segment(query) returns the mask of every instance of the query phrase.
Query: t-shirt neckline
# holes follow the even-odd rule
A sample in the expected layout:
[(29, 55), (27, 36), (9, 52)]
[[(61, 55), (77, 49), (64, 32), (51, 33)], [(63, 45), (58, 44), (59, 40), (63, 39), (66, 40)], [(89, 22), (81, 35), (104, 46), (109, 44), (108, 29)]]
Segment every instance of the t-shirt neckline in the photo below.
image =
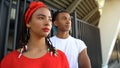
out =
[(67, 38), (63, 39), (65, 38), (60, 38), (55, 35), (55, 37), (61, 40), (66, 40), (70, 38), (71, 37), (70, 34)]

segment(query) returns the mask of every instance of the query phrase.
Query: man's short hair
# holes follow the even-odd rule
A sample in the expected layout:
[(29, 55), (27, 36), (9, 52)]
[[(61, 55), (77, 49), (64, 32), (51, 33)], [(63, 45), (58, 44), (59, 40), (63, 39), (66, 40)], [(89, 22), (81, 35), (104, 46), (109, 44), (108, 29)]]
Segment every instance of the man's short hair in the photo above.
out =
[(52, 20), (53, 23), (56, 19), (59, 13), (64, 13), (62, 12), (69, 13), (67, 11), (63, 10), (57, 10), (57, 11), (53, 13)]

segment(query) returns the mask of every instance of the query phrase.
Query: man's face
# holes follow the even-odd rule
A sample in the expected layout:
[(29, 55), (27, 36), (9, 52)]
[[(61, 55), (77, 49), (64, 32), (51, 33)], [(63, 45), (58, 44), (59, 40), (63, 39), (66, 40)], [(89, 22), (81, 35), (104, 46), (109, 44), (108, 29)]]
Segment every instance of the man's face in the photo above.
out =
[(57, 27), (59, 31), (61, 31), (65, 32), (70, 30), (71, 28), (71, 18), (69, 14), (70, 13), (63, 12), (61, 13), (59, 13), (54, 23), (56, 27)]

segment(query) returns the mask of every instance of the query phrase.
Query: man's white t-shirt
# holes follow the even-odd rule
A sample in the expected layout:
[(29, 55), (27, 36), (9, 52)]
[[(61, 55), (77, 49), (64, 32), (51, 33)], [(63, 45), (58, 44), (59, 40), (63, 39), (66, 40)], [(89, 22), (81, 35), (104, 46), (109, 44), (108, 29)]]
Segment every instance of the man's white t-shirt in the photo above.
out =
[(69, 65), (70, 63), (70, 68), (78, 68), (78, 57), (82, 50), (86, 48), (86, 46), (84, 42), (82, 40), (74, 38), (75, 37), (69, 36), (68, 38), (64, 39), (59, 38), (56, 36), (54, 36), (50, 38), (51, 41), (53, 45), (54, 46), (58, 49), (62, 50), (66, 55), (68, 59)]

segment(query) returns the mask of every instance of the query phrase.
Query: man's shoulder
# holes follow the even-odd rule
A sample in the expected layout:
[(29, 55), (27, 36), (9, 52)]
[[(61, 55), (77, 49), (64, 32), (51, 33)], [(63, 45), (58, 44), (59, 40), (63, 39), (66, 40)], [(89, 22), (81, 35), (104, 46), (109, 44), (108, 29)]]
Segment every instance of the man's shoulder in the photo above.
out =
[[(76, 44), (76, 46), (81, 47), (83, 46), (86, 47), (86, 45), (84, 41), (80, 39), (72, 37), (73, 39), (72, 42), (74, 42)], [(73, 40), (75, 40), (73, 41)]]
[(53, 36), (51, 37), (50, 38), (51, 41), (56, 39), (56, 36)]
[(51, 36), (50, 39), (57, 37), (55, 36)]
[(77, 42), (83, 42), (83, 40), (76, 38), (71, 36), (71, 38), (69, 38)]

